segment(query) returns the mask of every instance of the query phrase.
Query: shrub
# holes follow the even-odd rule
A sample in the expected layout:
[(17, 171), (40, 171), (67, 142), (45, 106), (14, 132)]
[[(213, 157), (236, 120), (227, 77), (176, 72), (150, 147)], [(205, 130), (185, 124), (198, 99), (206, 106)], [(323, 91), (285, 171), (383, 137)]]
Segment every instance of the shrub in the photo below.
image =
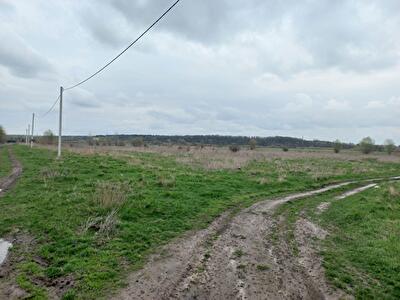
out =
[(249, 144), (250, 150), (255, 150), (257, 145), (257, 143), (255, 139), (253, 137), (251, 140), (250, 138)]
[(143, 138), (141, 137), (137, 137), (139, 138), (135, 138), (131, 141), (131, 145), (134, 147), (143, 147), (144, 143)]
[(341, 144), (340, 140), (336, 140), (333, 145), (333, 148), (335, 153), (339, 153), (341, 151), (342, 147), (342, 142)]
[(394, 140), (388, 139), (385, 142), (385, 151), (390, 155), (395, 151), (396, 147), (396, 146), (393, 141)]
[(359, 147), (362, 153), (366, 154), (370, 154), (374, 149), (375, 143), (373, 139), (369, 137), (366, 137), (362, 139), (359, 144)]
[(42, 137), (40, 139), (40, 143), (43, 144), (51, 145), (55, 143), (56, 138), (53, 132), (49, 129), (44, 132)]
[(282, 151), (287, 152), (290, 150), (286, 147), (282, 147)]
[(241, 151), (240, 150), (240, 147), (237, 145), (231, 145), (229, 148), (230, 151), (234, 153), (237, 152)]
[(3, 127), (0, 125), (0, 144), (3, 143), (7, 142), (6, 141), (6, 133)]

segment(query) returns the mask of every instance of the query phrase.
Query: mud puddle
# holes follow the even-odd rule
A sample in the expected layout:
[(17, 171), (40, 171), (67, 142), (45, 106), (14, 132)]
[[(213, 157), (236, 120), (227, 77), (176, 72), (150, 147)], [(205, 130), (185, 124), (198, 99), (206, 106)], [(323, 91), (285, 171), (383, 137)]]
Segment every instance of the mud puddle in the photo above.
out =
[(12, 246), (12, 244), (7, 241), (0, 239), (0, 267), (5, 260), (7, 256), (9, 250)]

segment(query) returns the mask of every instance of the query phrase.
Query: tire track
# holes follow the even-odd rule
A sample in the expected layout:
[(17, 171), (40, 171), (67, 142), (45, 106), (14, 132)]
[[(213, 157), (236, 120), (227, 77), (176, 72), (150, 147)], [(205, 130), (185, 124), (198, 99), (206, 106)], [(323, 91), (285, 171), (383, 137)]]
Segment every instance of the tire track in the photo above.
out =
[(0, 180), (0, 197), (2, 197), (16, 182), (19, 177), (22, 173), (23, 169), (21, 164), (15, 157), (11, 149), (11, 147), (8, 147), (8, 155), (11, 161), (12, 165), (12, 169), (11, 173), (7, 176), (1, 179)]

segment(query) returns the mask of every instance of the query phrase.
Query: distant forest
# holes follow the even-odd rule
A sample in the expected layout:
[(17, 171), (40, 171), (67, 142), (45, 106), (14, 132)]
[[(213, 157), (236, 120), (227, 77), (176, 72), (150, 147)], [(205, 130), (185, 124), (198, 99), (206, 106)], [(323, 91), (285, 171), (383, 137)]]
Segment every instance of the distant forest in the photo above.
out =
[[(159, 145), (171, 144), (188, 145), (213, 145), (222, 146), (237, 145), (241, 146), (248, 145), (251, 139), (256, 140), (257, 146), (274, 147), (286, 147), (290, 148), (303, 147), (333, 147), (333, 142), (327, 141), (313, 140), (311, 141), (298, 138), (278, 136), (272, 137), (257, 137), (235, 136), (207, 135), (136, 135), (99, 135), (95, 136), (68, 136), (63, 139), (67, 142), (92, 141), (104, 142), (104, 141), (129, 144), (136, 140), (141, 140), (144, 144)], [(343, 148), (350, 148), (354, 147), (354, 144), (343, 144)]]

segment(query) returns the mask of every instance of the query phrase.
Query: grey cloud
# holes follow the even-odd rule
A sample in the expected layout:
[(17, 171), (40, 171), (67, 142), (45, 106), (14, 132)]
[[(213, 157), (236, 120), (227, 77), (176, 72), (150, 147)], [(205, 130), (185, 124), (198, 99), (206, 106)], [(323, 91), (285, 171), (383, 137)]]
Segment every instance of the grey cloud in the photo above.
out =
[(52, 67), (49, 62), (36, 51), (24, 42), (24, 40), (14, 33), (8, 31), (3, 29), (4, 30), (0, 30), (0, 39), (3, 43), (0, 43), (0, 64), (7, 68), (12, 74), (18, 77), (29, 78), (36, 77), (40, 74), (45, 73), (52, 72)]
[[(399, 46), (386, 28), (390, 25), (394, 31), (399, 24), (398, 15), (386, 15), (389, 6), (398, 6), (397, 2), (389, 1), (387, 7), (375, 1), (304, 1), (250, 0), (246, 1), (234, 0), (182, 1), (166, 19), (156, 29), (161, 32), (169, 32), (189, 41), (199, 42), (213, 50), (224, 45), (238, 59), (243, 58), (248, 59), (262, 71), (276, 73), (282, 76), (311, 69), (321, 69), (334, 67), (361, 72), (389, 67), (399, 61)], [(101, 41), (107, 44), (117, 44), (121, 43), (120, 32), (135, 31), (150, 24), (172, 1), (159, 0), (155, 1), (139, 0), (109, 0), (100, 11), (107, 11), (107, 22), (99, 18), (101, 22), (88, 20), (88, 25), (94, 35)], [(238, 37), (250, 32), (257, 36), (256, 40), (243, 40), (238, 43)], [(120, 19), (116, 12), (125, 17), (126, 25), (112, 20)], [(386, 27), (382, 29), (382, 22), (386, 22)], [(129, 29), (127, 24), (134, 26)], [(390, 16), (390, 21), (385, 20)]]

